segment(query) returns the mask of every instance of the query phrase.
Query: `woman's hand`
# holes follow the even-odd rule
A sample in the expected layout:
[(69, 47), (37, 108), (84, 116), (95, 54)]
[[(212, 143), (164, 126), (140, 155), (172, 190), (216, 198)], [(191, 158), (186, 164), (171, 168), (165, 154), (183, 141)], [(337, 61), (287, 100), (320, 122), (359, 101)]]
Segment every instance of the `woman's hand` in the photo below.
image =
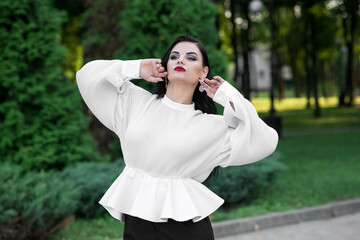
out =
[(163, 80), (164, 79), (161, 79), (167, 75), (167, 72), (165, 72), (165, 68), (161, 65), (161, 59), (142, 59), (140, 65), (140, 77), (145, 80), (150, 82), (154, 82), (156, 83)]
[[(199, 80), (200, 83), (204, 88), (207, 94), (210, 98), (213, 98), (217, 90), (225, 80), (219, 76), (216, 76), (212, 79), (214, 80), (210, 80), (206, 78), (205, 77), (205, 82)], [(229, 101), (231, 102), (229, 102), (234, 111), (235, 111), (235, 107), (233, 103), (233, 102)]]
[(216, 76), (212, 79), (214, 80), (210, 80), (206, 78), (205, 77), (205, 81), (203, 81), (199, 80), (200, 83), (204, 88), (207, 94), (210, 98), (213, 98), (217, 90), (225, 80), (219, 76)]

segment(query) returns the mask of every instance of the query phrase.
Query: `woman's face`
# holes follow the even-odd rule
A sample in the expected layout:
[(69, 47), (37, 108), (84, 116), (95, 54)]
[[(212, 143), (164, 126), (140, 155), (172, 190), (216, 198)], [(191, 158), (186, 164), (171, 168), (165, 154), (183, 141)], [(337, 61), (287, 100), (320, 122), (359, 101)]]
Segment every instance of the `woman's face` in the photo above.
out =
[(173, 48), (170, 53), (169, 59), (167, 65), (168, 78), (170, 82), (175, 82), (179, 81), (193, 85), (197, 85), (199, 79), (207, 76), (208, 70), (207, 66), (203, 67), (203, 57), (199, 49), (195, 43), (189, 42), (178, 42)]

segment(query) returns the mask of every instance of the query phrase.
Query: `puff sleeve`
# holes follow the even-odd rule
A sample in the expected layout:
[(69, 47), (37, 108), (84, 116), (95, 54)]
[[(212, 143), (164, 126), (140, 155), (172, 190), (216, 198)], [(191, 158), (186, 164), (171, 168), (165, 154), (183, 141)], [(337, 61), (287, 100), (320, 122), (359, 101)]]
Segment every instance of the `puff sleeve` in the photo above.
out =
[[(218, 166), (219, 165), (223, 167), (230, 166), (248, 164), (262, 159), (274, 152), (278, 142), (278, 135), (276, 131), (265, 123), (258, 115), (254, 106), (237, 91), (232, 85), (225, 81), (218, 89), (213, 99), (216, 102), (224, 106), (224, 115), (225, 121), (228, 125), (228, 129), (220, 149)], [(230, 103), (233, 102), (234, 110)]]
[[(115, 132), (117, 127), (116, 122), (117, 115), (123, 113), (118, 113), (119, 106), (128, 100), (127, 88), (136, 86), (133, 84), (130, 85), (129, 80), (134, 79), (139, 79), (140, 64), (141, 60), (121, 61), (123, 60), (95, 60), (84, 65), (76, 74), (77, 84), (82, 97), (88, 107), (101, 123), (111, 130)], [(123, 101), (120, 104), (119, 101)]]

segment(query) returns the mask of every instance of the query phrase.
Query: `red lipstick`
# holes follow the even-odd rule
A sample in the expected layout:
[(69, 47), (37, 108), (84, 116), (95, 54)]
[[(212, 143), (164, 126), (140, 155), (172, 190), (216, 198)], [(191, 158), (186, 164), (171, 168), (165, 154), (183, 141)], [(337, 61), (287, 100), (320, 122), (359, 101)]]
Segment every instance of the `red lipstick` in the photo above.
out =
[(187, 71), (183, 68), (184, 67), (178, 66), (174, 68), (175, 71), (179, 71), (183, 72)]

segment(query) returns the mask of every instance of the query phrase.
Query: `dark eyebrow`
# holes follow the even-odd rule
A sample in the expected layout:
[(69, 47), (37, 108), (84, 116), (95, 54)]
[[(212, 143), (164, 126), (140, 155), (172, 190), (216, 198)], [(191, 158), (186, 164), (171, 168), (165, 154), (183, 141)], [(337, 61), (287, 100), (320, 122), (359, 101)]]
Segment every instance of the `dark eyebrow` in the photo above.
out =
[[(193, 52), (187, 52), (188, 56), (189, 54), (193, 54), (197, 55), (197, 53)], [(173, 53), (178, 54), (180, 53), (176, 51), (172, 51), (171, 54)]]

